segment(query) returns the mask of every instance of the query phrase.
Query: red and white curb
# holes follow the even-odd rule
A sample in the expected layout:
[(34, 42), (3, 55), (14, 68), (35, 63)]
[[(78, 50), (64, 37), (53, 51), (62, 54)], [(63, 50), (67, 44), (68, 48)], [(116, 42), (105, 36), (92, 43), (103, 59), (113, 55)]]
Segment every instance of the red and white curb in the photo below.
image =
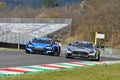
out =
[(18, 75), (26, 74), (40, 72), (49, 72), (58, 70), (62, 70), (72, 68), (76, 68), (90, 66), (100, 65), (107, 64), (111, 64), (120, 63), (120, 61), (103, 61), (99, 62), (91, 61), (84, 61), (82, 62), (72, 62), (62, 63), (48, 64), (44, 64), (36, 65), (28, 66), (14, 67), (4, 68), (0, 68), (0, 77), (6, 77)]

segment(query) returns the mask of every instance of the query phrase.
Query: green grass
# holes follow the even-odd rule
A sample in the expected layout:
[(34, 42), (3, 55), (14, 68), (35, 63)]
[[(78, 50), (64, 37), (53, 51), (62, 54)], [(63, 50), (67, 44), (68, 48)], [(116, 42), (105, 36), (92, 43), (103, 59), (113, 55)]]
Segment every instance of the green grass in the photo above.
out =
[(110, 65), (96, 66), (85, 68), (79, 68), (75, 69), (65, 70), (54, 72), (43, 73), (37, 74), (26, 75), (15, 77), (4, 78), (0, 78), (0, 80), (120, 80), (120, 64), (113, 64), (115, 65)]

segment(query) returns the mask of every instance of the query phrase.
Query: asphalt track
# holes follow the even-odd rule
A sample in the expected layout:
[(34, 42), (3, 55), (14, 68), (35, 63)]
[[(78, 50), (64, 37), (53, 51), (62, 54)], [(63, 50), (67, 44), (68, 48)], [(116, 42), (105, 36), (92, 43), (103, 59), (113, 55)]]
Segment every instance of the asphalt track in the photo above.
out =
[[(27, 54), (23, 51), (0, 51), (0, 68), (12, 67), (23, 66), (34, 65), (45, 64), (58, 63), (71, 62), (86, 61), (86, 59), (66, 59), (65, 56), (65, 52), (62, 52), (60, 56), (59, 57), (53, 56), (44, 55), (38, 54)], [(120, 60), (120, 59), (114, 58), (101, 57), (101, 60), (99, 61), (111, 61)]]

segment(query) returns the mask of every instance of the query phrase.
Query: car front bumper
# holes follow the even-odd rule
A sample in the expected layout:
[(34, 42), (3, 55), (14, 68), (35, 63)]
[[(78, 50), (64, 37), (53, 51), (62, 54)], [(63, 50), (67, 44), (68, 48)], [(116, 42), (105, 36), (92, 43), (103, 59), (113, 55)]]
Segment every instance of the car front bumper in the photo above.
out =
[(70, 52), (66, 52), (66, 55), (71, 55), (71, 57), (94, 57), (95, 55), (95, 53), (91, 54), (86, 52), (81, 52), (83, 51), (79, 52), (81, 51), (74, 51)]
[(36, 53), (47, 54), (55, 52), (52, 50), (48, 50), (44, 48), (26, 48), (26, 51), (30, 53)]

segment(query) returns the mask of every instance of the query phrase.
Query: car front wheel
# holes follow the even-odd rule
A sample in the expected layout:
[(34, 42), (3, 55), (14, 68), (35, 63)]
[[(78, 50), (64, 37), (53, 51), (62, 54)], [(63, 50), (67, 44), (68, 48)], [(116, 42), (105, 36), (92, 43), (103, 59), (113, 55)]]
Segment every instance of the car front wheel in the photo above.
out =
[(25, 51), (28, 55), (30, 52), (31, 51), (25, 50)]
[(97, 55), (96, 53), (95, 61), (100, 61), (100, 53), (98, 53)]
[(61, 48), (57, 48), (56, 53), (55, 51), (54, 56), (60, 56), (61, 50)]
[(72, 54), (67, 53), (65, 56), (65, 58), (71, 58), (72, 60), (72, 57), (73, 59)]
[(55, 56), (60, 56), (60, 52), (56, 52), (52, 55)]

